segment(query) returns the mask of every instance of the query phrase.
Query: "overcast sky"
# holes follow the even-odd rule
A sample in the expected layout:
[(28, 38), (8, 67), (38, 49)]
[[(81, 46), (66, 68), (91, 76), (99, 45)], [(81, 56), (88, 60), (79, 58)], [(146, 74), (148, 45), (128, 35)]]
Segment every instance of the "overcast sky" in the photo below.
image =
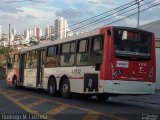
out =
[[(15, 28), (16, 29), (18, 34), (19, 34), (23, 33), (24, 29), (31, 27), (38, 26), (42, 27), (43, 29), (47, 26), (50, 25), (54, 25), (54, 20), (57, 16), (61, 16), (65, 17), (68, 21), (70, 25), (99, 14), (100, 14), (117, 7), (133, 1), (134, 0), (0, 0), (0, 24), (2, 27), (2, 32), (4, 33), (8, 33), (8, 24), (11, 24), (11, 28)], [(150, 22), (155, 21), (160, 19), (160, 8), (159, 6), (157, 7), (151, 8), (141, 14), (140, 19), (140, 24), (142, 25)], [(138, 10), (133, 8), (137, 7), (137, 5), (133, 5), (131, 8), (134, 10), (130, 10), (130, 12), (122, 14), (117, 13), (113, 14), (112, 18), (106, 20), (104, 18), (102, 22), (98, 24), (92, 25), (92, 28), (99, 26), (106, 25), (133, 13), (137, 11)], [(132, 16), (132, 17), (124, 19), (124, 20), (120, 22), (116, 22), (116, 23), (112, 25), (115, 25), (136, 27), (137, 22), (136, 21), (137, 16)], [(141, 10), (155, 4), (160, 3), (160, 0), (142, 0), (141, 5), (145, 4), (141, 8)], [(100, 16), (97, 18), (92, 19), (87, 23), (97, 21), (102, 17), (109, 16), (112, 12), (108, 13), (103, 15), (104, 16)], [(78, 26), (88, 24), (86, 23), (81, 23), (83, 24), (78, 24), (80, 25)], [(83, 30), (87, 30), (87, 28), (85, 29), (81, 29)], [(15, 2), (15, 1), (19, 1), (20, 2)], [(129, 9), (126, 9), (126, 11), (129, 10)], [(146, 3), (151, 2), (148, 4)]]

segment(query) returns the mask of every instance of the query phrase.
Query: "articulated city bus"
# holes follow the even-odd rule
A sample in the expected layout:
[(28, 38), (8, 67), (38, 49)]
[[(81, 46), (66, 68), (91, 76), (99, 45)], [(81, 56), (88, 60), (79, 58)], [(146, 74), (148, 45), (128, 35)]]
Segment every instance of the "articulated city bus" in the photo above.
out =
[(155, 75), (156, 71), (155, 66), (155, 47), (154, 34), (146, 31), (134, 28), (123, 27), (109, 26), (89, 32), (66, 38), (66, 39), (57, 40), (52, 42), (23, 49), (19, 53), (12, 56), (13, 61), (9, 63), (9, 69), (13, 69), (8, 74), (7, 83), (16, 87), (19, 86), (23, 86), (43, 89), (48, 90), (49, 94), (52, 96), (56, 95), (58, 90), (61, 93), (62, 97), (68, 98), (71, 93), (78, 93), (92, 95), (97, 95), (99, 100), (106, 100), (109, 95), (118, 94), (151, 94), (155, 93)]

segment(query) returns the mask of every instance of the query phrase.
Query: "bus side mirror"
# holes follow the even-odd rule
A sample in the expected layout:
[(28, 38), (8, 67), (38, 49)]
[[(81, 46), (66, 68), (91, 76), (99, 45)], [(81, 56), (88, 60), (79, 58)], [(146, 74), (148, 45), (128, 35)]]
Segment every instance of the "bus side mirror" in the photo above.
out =
[(100, 69), (100, 64), (98, 62), (95, 66), (95, 71), (99, 71)]
[(10, 63), (8, 63), (7, 66), (8, 69), (11, 69), (12, 68), (12, 64)]

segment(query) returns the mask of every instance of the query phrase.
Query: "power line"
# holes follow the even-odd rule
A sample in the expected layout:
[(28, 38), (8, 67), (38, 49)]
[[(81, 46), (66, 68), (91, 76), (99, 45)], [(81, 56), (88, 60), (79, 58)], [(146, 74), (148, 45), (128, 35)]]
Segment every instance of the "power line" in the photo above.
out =
[[(94, 18), (96, 18), (107, 13), (111, 12), (115, 10), (120, 9), (119, 11), (116, 11), (116, 13), (122, 12), (123, 10), (127, 10), (126, 9), (132, 7), (131, 6), (130, 4), (133, 3), (135, 6), (135, 0), (119, 7), (113, 9), (105, 12), (92, 17), (84, 20), (76, 23), (70, 26), (66, 27), (67, 28), (71, 27), (75, 25), (77, 25), (84, 22), (88, 21)], [(83, 26), (86, 27), (84, 28), (89, 27), (93, 25), (90, 25), (91, 24), (93, 24), (93, 22), (96, 23), (94, 21), (89, 24), (89, 26), (88, 25), (86, 26), (87, 25)], [(112, 15), (116, 14), (114, 13), (111, 14), (106, 17), (107, 16), (103, 17), (106, 18), (110, 16), (112, 16), (113, 19), (114, 17)], [(134, 10), (132, 9), (128, 11), (126, 11), (120, 14), (117, 15), (119, 15), (123, 14), (132, 10)], [(129, 5), (130, 7), (127, 7), (124, 9), (123, 7), (127, 5)], [(100, 22), (100, 20), (103, 20), (103, 18), (99, 18), (101, 19), (98, 19), (98, 22)], [(112, 22), (106, 25), (112, 24), (114, 22), (115, 24), (115, 21)], [(142, 12), (145, 10), (143, 9), (143, 11), (142, 10), (139, 12)], [(73, 29), (76, 30), (81, 28), (76, 28), (78, 29)], [(156, 1), (154, 0), (150, 2)], [(112, 17), (108, 18), (108, 19), (112, 19), (110, 18)], [(82, 26), (80, 27), (84, 29)], [(66, 29), (64, 28), (60, 30)], [(146, 3), (148, 4), (151, 2)], [(52, 34), (51, 32), (49, 35)], [(59, 36), (58, 34), (56, 37)], [(144, 5), (145, 4), (141, 5), (144, 6)], [(147, 9), (149, 8), (144, 9), (146, 10)], [(124, 20), (126, 18), (125, 16)], [(115, 20), (118, 21), (120, 20)], [(135, 9), (137, 8), (133, 8)], [(135, 12), (134, 14), (136, 14)]]
[[(79, 9), (77, 8), (80, 8), (84, 10), (84, 9), (89, 8), (87, 7), (92, 5), (88, 5), (85, 3), (89, 3), (89, 1), (87, 2), (84, 0), (82, 2), (81, 1), (79, 5), (78, 3), (78, 7), (77, 5), (75, 10), (75, 8), (71, 8), (67, 11), (64, 11), (63, 14), (65, 14), (61, 16), (65, 18), (66, 18), (66, 19), (71, 17), (75, 15), (76, 14), (78, 13), (72, 11), (77, 10)], [(43, 22), (39, 25), (49, 23), (47, 22)], [(76, 22), (75, 25), (77, 24)], [(69, 27), (71, 27), (70, 25)], [(82, 5), (83, 5), (83, 6), (82, 7)], [(89, 19), (89, 18), (88, 17), (88, 19)]]
[[(72, 30), (76, 30), (84, 27), (99, 21), (103, 19), (113, 15), (120, 12), (129, 8), (133, 6), (134, 5), (136, 5), (136, 3), (133, 4), (127, 7), (121, 9), (115, 12), (103, 17), (98, 19), (99, 20), (94, 20), (94, 21), (86, 24), (82, 26), (78, 27)], [(135, 9), (135, 8), (134, 7), (134, 9)], [(113, 17), (114, 17), (115, 16), (113, 16)]]
[(21, 2), (32, 1), (34, 0), (15, 0), (13, 1), (0, 1), (0, 3), (10, 3)]
[[(121, 11), (126, 10), (128, 8), (132, 7), (133, 5), (136, 5), (136, 2), (134, 1), (133, 2), (130, 2), (130, 3), (133, 3), (130, 6), (129, 3), (126, 4), (122, 6), (118, 7), (118, 9), (121, 7), (123, 7), (119, 10), (104, 17), (103, 17), (103, 20), (105, 18), (115, 14), (115, 13), (121, 12)], [(82, 29), (83, 28), (84, 29), (84, 27), (86, 28), (86, 25), (90, 25), (90, 24), (93, 24), (94, 22), (97, 22), (102, 19), (102, 18), (99, 19), (92, 22), (91, 22), (79, 27), (78, 27), (74, 29), (72, 31), (75, 31), (75, 30)], [(116, 10), (116, 8), (90, 18), (96, 18), (97, 16), (103, 15), (104, 13), (107, 13), (111, 11), (113, 11)], [(66, 28), (73, 27), (73, 25), (69, 26), (68, 27), (64, 28), (59, 31), (66, 29)], [(129, 5), (129, 6), (125, 7), (126, 5)], [(86, 19), (89, 20), (89, 19)], [(82, 23), (82, 22), (79, 22)], [(125, 7), (125, 8), (124, 7)], [(135, 9), (135, 8), (134, 8)], [(85, 20), (84, 20), (85, 21)], [(56, 31), (57, 32), (57, 31)], [(52, 33), (51, 34), (52, 34)]]
[[(129, 15), (118, 20), (112, 22), (103, 26), (100, 27), (104, 27), (112, 24), (117, 22), (122, 21), (122, 20), (135, 15), (139, 12), (135, 12), (135, 13)], [(156, 3), (158, 4), (155, 4), (144, 9), (139, 11), (140, 13), (145, 11), (149, 9), (160, 5), (160, 3)]]
[[(114, 13), (104, 17), (95, 21), (94, 21), (85, 25), (74, 29), (73, 29), (73, 32), (74, 30), (82, 29), (83, 28), (84, 29), (84, 28), (87, 28), (88, 25), (93, 26), (93, 25), (103, 22), (104, 21), (114, 18), (115, 16), (112, 16), (113, 15), (119, 12), (121, 12), (121, 11), (118, 11)], [(126, 13), (131, 11), (137, 9), (137, 7), (133, 8), (127, 11), (125, 11), (117, 15), (121, 15), (125, 13)], [(150, 1), (150, 2), (148, 2), (142, 5), (141, 5), (141, 8), (142, 6), (145, 6), (153, 2), (153, 1), (156, 1), (156, 0)], [(104, 18), (107, 18), (107, 19), (104, 19)], [(111, 16), (110, 18), (109, 16)], [(107, 17), (109, 17), (108, 19)], [(93, 24), (94, 22), (95, 24)], [(125, 10), (125, 9), (122, 9)], [(104, 19), (104, 20), (103, 19)], [(91, 25), (92, 24), (92, 25)]]
[[(119, 9), (123, 7), (123, 8), (131, 4), (132, 4), (132, 5), (136, 3), (136, 1), (134, 1), (136, 0), (129, 2), (123, 5), (110, 10), (97, 15), (86, 19), (82, 21), (75, 23), (67, 27), (67, 28), (71, 27), (78, 25), (82, 23), (84, 23), (90, 20), (98, 17), (104, 15), (108, 13)], [(66, 28), (64, 28), (60, 30), (66, 29)], [(143, 0), (141, 0), (141, 1), (142, 1)], [(45, 21), (45, 23), (46, 23), (46, 22)]]
[[(130, 15), (118, 20), (112, 22), (108, 24), (107, 25), (109, 25), (120, 21), (126, 18), (134, 15), (138, 13), (137, 12), (135, 13)], [(140, 11), (141, 12), (145, 11), (146, 10), (155, 6), (159, 5), (160, 3), (158, 4), (156, 4), (146, 8)], [(140, 6), (143, 6), (149, 4), (151, 2), (156, 1), (154, 0), (152, 1), (151, 1)], [(60, 35), (55, 36), (58, 37)], [(132, 8), (130, 11), (133, 10)], [(134, 9), (136, 9), (135, 7)], [(125, 13), (125, 12), (124, 11), (124, 13)], [(88, 25), (88, 27), (89, 27), (89, 26)], [(83, 29), (84, 29), (84, 28), (83, 27)], [(106, 26), (106, 25), (105, 25), (105, 26)]]
[(124, 7), (133, 3), (135, 3), (135, 0), (133, 1), (128, 3), (121, 6), (117, 7), (113, 9), (102, 13), (95, 16), (91, 17), (79, 22), (73, 24), (68, 27), (71, 27), (81, 23), (85, 22), (89, 20), (100, 16), (113, 11), (118, 9), (122, 7)]
[[(65, 29), (68, 28), (75, 26), (81, 23), (83, 23), (97, 17), (101, 16), (105, 14), (113, 11), (118, 10), (119, 11), (118, 12), (122, 11), (122, 9), (120, 9), (121, 8), (123, 8), (123, 11), (125, 9), (127, 9), (123, 7), (130, 6), (128, 7), (127, 8), (128, 8), (132, 6), (136, 4), (136, 1), (135, 0), (133, 1), (128, 3), (113, 9), (102, 13), (97, 15), (84, 20), (71, 25), (62, 29), (60, 29), (60, 31)], [(77, 28), (73, 30), (79, 29)], [(54, 31), (57, 32), (59, 31)], [(49, 33), (52, 34), (54, 33)], [(119, 9), (121, 10), (119, 10), (117, 9)], [(113, 14), (113, 13), (112, 12), (112, 14)], [(110, 13), (110, 15), (111, 15), (111, 14)]]

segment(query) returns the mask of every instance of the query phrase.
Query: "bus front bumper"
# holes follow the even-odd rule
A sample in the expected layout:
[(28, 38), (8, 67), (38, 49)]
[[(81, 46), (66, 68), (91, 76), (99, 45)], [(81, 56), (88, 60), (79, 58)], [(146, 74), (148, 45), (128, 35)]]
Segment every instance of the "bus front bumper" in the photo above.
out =
[(123, 94), (154, 94), (155, 92), (155, 83), (151, 82), (134, 81), (130, 81), (118, 80), (105, 80), (104, 83), (104, 93), (108, 93)]

